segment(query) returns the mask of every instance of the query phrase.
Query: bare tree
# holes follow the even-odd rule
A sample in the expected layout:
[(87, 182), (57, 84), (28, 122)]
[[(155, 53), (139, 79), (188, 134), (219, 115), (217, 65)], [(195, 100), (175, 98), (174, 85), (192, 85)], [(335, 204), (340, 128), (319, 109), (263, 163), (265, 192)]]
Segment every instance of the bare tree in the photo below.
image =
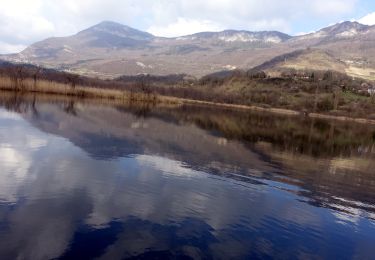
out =
[(79, 77), (79, 75), (73, 74), (68, 74), (67, 73), (66, 78), (68, 82), (68, 84), (70, 84), (73, 90), (76, 88), (76, 85), (78, 81)]
[(65, 108), (63, 108), (66, 113), (71, 115), (76, 116), (77, 114), (77, 112), (75, 108), (75, 102), (72, 100), (68, 102), (64, 107)]
[(9, 76), (15, 90), (18, 90), (19, 86), (19, 79), (18, 81), (19, 73), (23, 71), (17, 66), (10, 66), (6, 68), (6, 72)]
[(37, 87), (37, 81), (38, 77), (42, 70), (42, 68), (38, 67), (33, 74), (33, 87), (35, 91)]
[(39, 117), (39, 113), (36, 107), (36, 94), (34, 93), (33, 97), (32, 106), (31, 104), (32, 113), (35, 118), (38, 118)]
[(319, 84), (316, 84), (315, 95), (314, 99), (314, 103), (313, 112), (315, 113), (317, 110), (318, 101), (319, 89)]
[(334, 87), (333, 90), (333, 110), (337, 110), (338, 108), (339, 100), (340, 98), (341, 88), (337, 87)]
[(17, 89), (19, 89), (24, 90), (24, 86), (25, 87), (23, 82), (25, 78), (24, 67), (21, 65), (15, 67), (16, 71), (17, 83)]

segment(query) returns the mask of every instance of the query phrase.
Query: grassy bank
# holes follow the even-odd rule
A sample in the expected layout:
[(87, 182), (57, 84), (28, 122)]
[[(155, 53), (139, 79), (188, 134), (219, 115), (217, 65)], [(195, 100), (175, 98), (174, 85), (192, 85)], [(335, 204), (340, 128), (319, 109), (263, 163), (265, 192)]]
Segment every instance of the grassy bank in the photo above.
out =
[(212, 106), (217, 106), (230, 108), (234, 109), (249, 110), (263, 112), (278, 114), (282, 115), (297, 116), (306, 116), (311, 118), (315, 118), (331, 120), (345, 121), (352, 122), (360, 123), (371, 124), (375, 125), (375, 119), (359, 118), (350, 117), (316, 113), (312, 113), (304, 114), (306, 113), (294, 110), (278, 108), (268, 108), (257, 106), (238, 105), (234, 104), (219, 103), (204, 101), (184, 99), (180, 99), (181, 102), (191, 104), (207, 105)]
[(10, 91), (22, 93), (37, 93), (59, 95), (83, 98), (109, 99), (116, 100), (122, 100), (143, 102), (160, 103), (176, 102), (176, 98), (166, 98), (153, 93), (145, 93), (126, 90), (115, 89), (94, 87), (77, 85), (73, 87), (69, 84), (62, 83), (44, 80), (35, 81), (31, 79), (25, 79), (20, 82), (15, 82), (11, 77), (0, 77), (0, 90)]
[[(314, 118), (333, 119), (343, 121), (351, 121), (361, 123), (375, 124), (375, 120), (370, 118), (355, 116), (346, 116), (341, 113), (334, 111), (330, 113), (308, 112), (302, 107), (287, 106), (283, 107), (279, 104), (274, 107), (267, 103), (266, 97), (264, 103), (256, 102), (252, 104), (236, 104), (235, 102), (227, 103), (224, 100), (220, 102), (212, 101), (206, 97), (201, 99), (198, 95), (196, 99), (177, 96), (169, 96), (158, 93), (165, 93), (156, 87), (154, 91), (149, 91), (149, 89), (141, 89), (138, 91), (121, 89), (97, 87), (84, 85), (75, 85), (45, 80), (35, 80), (28, 78), (19, 81), (9, 77), (4, 76), (0, 78), (0, 90), (9, 91), (20, 93), (35, 93), (48, 94), (79, 98), (110, 100), (114, 100), (118, 102), (142, 102), (154, 104), (169, 104), (173, 105), (186, 104), (193, 104), (224, 107), (234, 109), (249, 110), (296, 116), (300, 115), (307, 116)], [(281, 94), (281, 90), (276, 84), (273, 86), (267, 86), (263, 85), (251, 86), (249, 91), (256, 91), (262, 87), (262, 91), (267, 90), (269, 95), (274, 96), (278, 93), (282, 97), (288, 93)], [(347, 100), (355, 102), (360, 101), (372, 104), (372, 99), (367, 97), (350, 94), (341, 94), (340, 100)], [(289, 97), (294, 99), (302, 96), (304, 100), (309, 99), (308, 105), (314, 99), (314, 95), (306, 93), (303, 95), (293, 96)], [(217, 93), (219, 89), (225, 93), (229, 92), (220, 87), (210, 90)], [(238, 86), (238, 82), (232, 82), (232, 88)], [(330, 94), (324, 93), (317, 96), (320, 101), (321, 95), (326, 96)], [(199, 91), (207, 95), (207, 88)], [(331, 102), (326, 98), (327, 103)], [(243, 85), (242, 90), (246, 88)], [(196, 89), (196, 86), (191, 89)], [(321, 104), (317, 102), (317, 105)]]

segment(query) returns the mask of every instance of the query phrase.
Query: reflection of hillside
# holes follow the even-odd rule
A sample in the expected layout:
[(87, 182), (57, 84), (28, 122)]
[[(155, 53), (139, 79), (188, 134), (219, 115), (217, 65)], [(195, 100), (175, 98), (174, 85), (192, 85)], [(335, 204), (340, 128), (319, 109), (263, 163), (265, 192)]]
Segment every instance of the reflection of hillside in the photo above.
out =
[(254, 178), (264, 180), (269, 179), (278, 181), (280, 188), (284, 183), (294, 185), (301, 188), (300, 193), (314, 204), (332, 207), (339, 205), (346, 205), (371, 211), (375, 210), (356, 202), (375, 203), (373, 196), (375, 192), (373, 170), (374, 166), (374, 142), (373, 137), (374, 127), (365, 125), (353, 125), (346, 123), (308, 120), (303, 118), (283, 117), (252, 112), (240, 112), (204, 107), (152, 108), (141, 106), (130, 106), (86, 105), (80, 102), (65, 101), (59, 102), (33, 102), (33, 99), (18, 99), (1, 100), (6, 107), (22, 113), (24, 118), (39, 129), (65, 138), (88, 153), (93, 158), (106, 160), (141, 155), (157, 156), (186, 164), (187, 167), (219, 175), (229, 175), (233, 178), (241, 178), (245, 175), (250, 176), (246, 181), (255, 182)]
[[(65, 107), (72, 104), (68, 102), (58, 104), (40, 103), (36, 105), (38, 116), (34, 114), (33, 110), (21, 109), (25, 118), (41, 130), (67, 138), (73, 143), (89, 153), (93, 158), (109, 159), (140, 154), (148, 154), (157, 155), (188, 163), (192, 168), (208, 168), (212, 172), (223, 174), (227, 172), (240, 171), (245, 174), (244, 169), (252, 169), (255, 165), (258, 170), (270, 172), (273, 168), (258, 155), (237, 141), (226, 140), (219, 136), (211, 135), (205, 131), (192, 125), (181, 124), (166, 114), (144, 118), (144, 112), (140, 113), (138, 109), (130, 108), (131, 113), (119, 110), (109, 106), (84, 106), (79, 103), (74, 104), (75, 115), (67, 113)], [(28, 103), (22, 105), (23, 109), (31, 106)]]
[[(176, 125), (183, 124), (193, 124), (215, 136), (225, 138), (220, 141), (225, 145), (225, 139), (241, 141), (249, 144), (261, 141), (272, 143), (273, 148), (282, 151), (289, 151), (319, 157), (350, 156), (366, 153), (373, 153), (375, 141), (375, 126), (348, 122), (329, 121), (285, 116), (249, 111), (236, 111), (213, 107), (186, 106), (170, 108), (151, 108), (145, 105), (133, 104), (116, 106), (117, 111), (106, 108), (108, 112), (92, 110), (85, 106), (85, 111), (81, 111), (79, 118), (90, 118), (91, 122), (86, 122), (90, 125), (97, 123), (102, 126), (130, 127), (124, 123), (119, 125), (120, 113), (133, 116), (133, 128), (137, 128), (139, 120), (153, 119)], [(20, 97), (10, 96), (7, 98), (1, 97), (0, 103), (9, 109), (19, 112), (29, 111), (35, 115), (39, 114), (35, 106), (39, 97)], [(77, 106), (82, 108), (82, 102), (62, 98), (63, 102), (57, 102), (67, 114), (75, 115)], [(100, 118), (100, 113), (106, 113), (107, 118)], [(61, 113), (60, 117), (65, 116)]]
[(370, 157), (352, 157), (348, 159), (338, 157), (331, 159), (317, 160), (312, 157), (296, 153), (282, 152), (278, 152), (273, 150), (269, 144), (257, 144), (257, 148), (272, 158), (272, 161), (279, 163), (284, 170), (282, 174), (289, 178), (283, 181), (300, 186), (303, 190), (299, 192), (305, 197), (309, 198), (309, 203), (316, 205), (333, 208), (337, 209), (338, 205), (345, 206), (346, 210), (353, 208), (361, 209), (366, 211), (375, 212), (375, 208), (371, 205), (375, 205), (375, 175), (373, 169), (375, 169), (375, 160)]
[(360, 154), (374, 151), (375, 137), (375, 127), (367, 125), (348, 123), (333, 121), (316, 120), (305, 118), (290, 117), (249, 111), (245, 112), (218, 109), (214, 108), (188, 107), (190, 108), (175, 110), (169, 113), (180, 121), (194, 123), (201, 128), (224, 136), (225, 138), (254, 143), (261, 141), (272, 143), (273, 148), (282, 151), (290, 151), (317, 157), (350, 156), (354, 154)]

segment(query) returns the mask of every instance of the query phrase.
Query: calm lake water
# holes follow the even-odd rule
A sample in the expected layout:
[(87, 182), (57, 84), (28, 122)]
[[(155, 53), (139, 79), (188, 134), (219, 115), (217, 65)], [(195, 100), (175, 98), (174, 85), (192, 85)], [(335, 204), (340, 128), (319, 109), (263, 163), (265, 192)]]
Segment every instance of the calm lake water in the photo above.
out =
[(3, 93), (0, 100), (0, 259), (122, 259), (126, 258), (159, 259), (179, 258), (192, 259), (305, 258), (346, 259), (375, 259), (375, 126), (291, 117), (285, 117), (246, 111), (232, 111), (215, 108), (190, 106), (151, 108), (145, 105), (114, 105), (41, 97), (21, 97)]

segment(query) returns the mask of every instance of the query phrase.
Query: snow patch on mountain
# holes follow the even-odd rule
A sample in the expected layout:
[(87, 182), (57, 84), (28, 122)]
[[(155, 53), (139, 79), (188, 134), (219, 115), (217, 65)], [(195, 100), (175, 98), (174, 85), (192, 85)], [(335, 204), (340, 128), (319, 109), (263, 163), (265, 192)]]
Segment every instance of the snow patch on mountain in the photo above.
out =
[(230, 65), (225, 65), (227, 66), (223, 66), (223, 69), (230, 70), (235, 70), (238, 68), (236, 66)]
[(336, 36), (341, 37), (353, 37), (359, 33), (356, 29), (350, 29), (352, 30), (345, 31), (341, 33), (340, 33)]
[(283, 40), (276, 36), (265, 36), (265, 37), (254, 35), (256, 34), (242, 33), (235, 33), (237, 34), (229, 35), (223, 35), (218, 37), (219, 40), (227, 42), (261, 42), (278, 43), (283, 42), (281, 41)]
[(282, 39), (278, 38), (280, 37), (273, 36), (268, 37), (264, 38), (264, 41), (267, 42), (274, 43), (278, 43), (282, 42)]
[(64, 51), (68, 53), (74, 53), (71, 47), (67, 45), (63, 45), (63, 51)]
[(143, 63), (138, 61), (136, 62), (137, 66), (144, 68), (148, 67)]
[(218, 39), (227, 42), (251, 42), (258, 41), (258, 39), (252, 35), (243, 33), (238, 33), (236, 34), (231, 35), (225, 36), (227, 35), (219, 36)]

